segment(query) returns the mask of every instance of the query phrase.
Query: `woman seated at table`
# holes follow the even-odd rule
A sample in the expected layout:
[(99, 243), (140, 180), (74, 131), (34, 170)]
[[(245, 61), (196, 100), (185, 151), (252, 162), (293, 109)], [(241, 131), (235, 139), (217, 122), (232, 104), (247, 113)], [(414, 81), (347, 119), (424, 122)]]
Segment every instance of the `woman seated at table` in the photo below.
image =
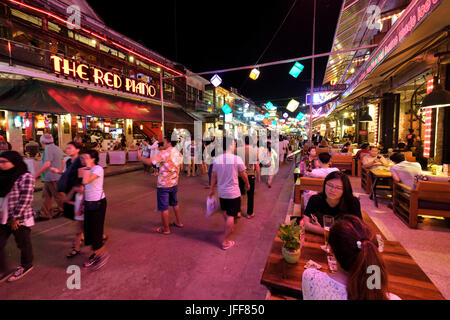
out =
[(307, 231), (318, 234), (323, 234), (323, 216), (326, 215), (332, 216), (336, 219), (346, 214), (354, 215), (362, 219), (360, 203), (359, 200), (355, 197), (353, 195), (351, 184), (349, 178), (345, 173), (338, 171), (327, 174), (325, 179), (322, 193), (312, 196), (309, 200), (304, 214), (305, 216), (305, 226)]
[(305, 164), (306, 171), (310, 172), (315, 169), (319, 167), (318, 161), (318, 157), (317, 152), (315, 147), (310, 147), (308, 150), (308, 154), (303, 157), (302, 156), (301, 162), (304, 162)]
[[(302, 290), (304, 300), (401, 300), (399, 297), (388, 292), (388, 277), (385, 265), (382, 257), (378, 250), (378, 246), (375, 234), (362, 220), (354, 216), (346, 215), (335, 223), (331, 229), (329, 235), (329, 243), (331, 250), (335, 257), (337, 262), (337, 272), (332, 274), (328, 274), (312, 268), (308, 269), (303, 273), (302, 280)], [(370, 266), (375, 266), (379, 267), (379, 287), (370, 289), (368, 283), (372, 283), (369, 277), (373, 277), (374, 272), (368, 273)], [(373, 283), (376, 284), (375, 279)]]

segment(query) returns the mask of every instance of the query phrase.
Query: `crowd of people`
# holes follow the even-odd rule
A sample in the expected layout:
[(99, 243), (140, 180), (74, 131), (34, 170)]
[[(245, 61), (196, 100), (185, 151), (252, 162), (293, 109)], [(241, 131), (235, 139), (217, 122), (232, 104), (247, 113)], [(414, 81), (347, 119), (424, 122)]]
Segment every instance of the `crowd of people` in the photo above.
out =
[[(141, 143), (137, 157), (143, 162), (145, 170), (157, 176), (156, 203), (161, 216), (161, 225), (155, 231), (168, 237), (172, 232), (171, 228), (184, 228), (182, 213), (178, 199), (178, 188), (180, 176), (184, 170), (187, 177), (209, 173), (207, 197), (218, 199), (218, 206), (223, 215), (225, 227), (220, 247), (226, 251), (237, 243), (232, 237), (236, 219), (243, 217), (253, 219), (257, 214), (254, 199), (255, 191), (264, 176), (270, 189), (279, 166), (286, 162), (292, 152), (299, 150), (301, 171), (304, 176), (324, 178), (323, 190), (318, 193), (311, 193), (305, 199), (304, 226), (309, 233), (324, 234), (324, 215), (332, 216), (336, 221), (329, 233), (329, 246), (338, 263), (338, 272), (331, 275), (310, 268), (303, 273), (303, 290), (305, 299), (398, 299), (389, 293), (387, 276), (382, 258), (378, 251), (375, 235), (362, 220), (360, 200), (354, 196), (349, 176), (331, 165), (331, 152), (317, 152), (317, 148), (331, 150), (326, 139), (316, 139), (317, 145), (310, 146), (300, 137), (282, 137), (277, 141), (278, 151), (271, 147), (275, 143), (269, 138), (266, 143), (256, 137), (246, 136), (239, 140), (226, 136), (197, 144), (195, 141), (183, 140), (174, 141), (166, 136), (160, 142), (156, 136)], [(107, 237), (104, 232), (107, 204), (104, 188), (104, 170), (99, 164), (99, 152), (82, 145), (79, 137), (67, 144), (64, 152), (54, 144), (52, 135), (44, 134), (40, 140), (43, 149), (41, 170), (34, 176), (29, 173), (22, 156), (17, 151), (7, 150), (0, 153), (0, 205), (1, 213), (0, 236), (0, 281), (17, 281), (33, 269), (33, 252), (31, 238), (31, 229), (37, 221), (63, 216), (76, 221), (73, 245), (66, 257), (70, 259), (81, 254), (81, 245), (91, 246), (91, 252), (83, 266), (97, 271), (109, 260), (109, 254), (106, 248)], [(403, 152), (407, 146), (401, 145), (388, 158), (380, 154), (380, 148), (365, 143), (356, 155), (365, 168), (390, 168), (394, 179), (410, 186), (415, 183), (412, 177), (422, 172), (419, 164), (406, 161)], [(360, 267), (374, 264), (381, 266), (382, 272), (381, 290), (369, 291), (360, 284), (367, 276)], [(20, 266), (12, 272), (7, 267), (5, 252), (6, 242), (13, 234), (21, 254)], [(42, 204), (40, 210), (34, 211), (32, 207), (34, 196), (35, 182), (39, 177), (43, 183)], [(175, 223), (169, 224), (169, 210), (171, 206), (175, 216)], [(53, 200), (57, 207), (53, 210)]]
[[(83, 148), (79, 137), (66, 145), (66, 154), (70, 158), (64, 162), (64, 154), (60, 148), (54, 144), (53, 136), (45, 133), (40, 140), (43, 150), (41, 170), (33, 176), (29, 171), (21, 155), (16, 151), (8, 150), (0, 153), (0, 207), (1, 211), (0, 238), (0, 282), (6, 281), (10, 282), (19, 280), (33, 269), (33, 252), (30, 234), (36, 221), (47, 220), (61, 216), (77, 221), (73, 246), (66, 258), (72, 258), (80, 254), (82, 242), (86, 246), (91, 246), (92, 252), (88, 259), (84, 262), (84, 267), (97, 270), (105, 264), (109, 257), (105, 247), (106, 237), (103, 231), (107, 207), (106, 196), (103, 188), (104, 170), (98, 163), (100, 158), (97, 150)], [(20, 266), (13, 271), (8, 269), (5, 253), (5, 248), (8, 238), (13, 234), (21, 254)], [(40, 210), (35, 211), (32, 206), (34, 196), (35, 182), (39, 177), (43, 183), (43, 200)], [(57, 207), (55, 211), (51, 208), (55, 200)]]
[[(106, 195), (103, 187), (104, 179), (104, 170), (99, 164), (99, 154), (95, 147), (99, 143), (90, 143), (81, 137), (77, 136), (65, 146), (65, 152), (55, 145), (52, 134), (44, 134), (40, 139), (40, 144), (34, 141), (28, 141), (25, 150), (42, 149), (42, 167), (34, 176), (29, 172), (22, 155), (12, 150), (11, 145), (2, 140), (4, 149), (0, 153), (0, 207), (1, 211), (0, 238), (0, 281), (15, 281), (20, 279), (33, 269), (33, 252), (30, 234), (35, 222), (45, 221), (63, 216), (76, 222), (74, 231), (72, 248), (67, 255), (68, 259), (81, 255), (81, 246), (91, 246), (91, 253), (84, 263), (84, 267), (98, 270), (109, 260), (109, 254), (106, 249), (107, 236), (104, 232), (107, 204)], [(236, 243), (230, 239), (234, 226), (234, 219), (245, 216), (249, 219), (255, 218), (254, 203), (254, 195), (257, 183), (261, 182), (261, 176), (267, 176), (266, 185), (270, 188), (279, 166), (293, 149), (293, 139), (279, 138), (279, 150), (272, 150), (270, 138), (265, 147), (247, 137), (238, 144), (234, 139), (224, 137), (222, 154), (216, 153), (217, 143), (214, 138), (196, 146), (195, 141), (172, 141), (167, 137), (160, 142), (156, 136), (141, 143), (138, 154), (139, 158), (144, 164), (145, 171), (152, 171), (157, 177), (157, 207), (161, 214), (161, 225), (156, 231), (161, 234), (171, 235), (171, 227), (184, 228), (177, 197), (179, 177), (183, 169), (191, 176), (209, 173), (208, 187), (212, 196), (217, 191), (225, 222), (224, 239), (221, 244), (222, 249), (227, 250)], [(20, 266), (13, 271), (8, 269), (5, 254), (5, 246), (10, 235), (14, 235), (18, 247), (21, 253)], [(41, 207), (37, 211), (32, 208), (36, 180), (40, 178), (43, 184)], [(176, 222), (169, 226), (169, 207), (172, 207), (175, 214)], [(241, 211), (241, 196), (246, 199), (245, 214)], [(196, 159), (199, 152), (200, 160)]]
[[(385, 266), (378, 249), (378, 243), (374, 233), (362, 220), (361, 205), (359, 199), (353, 195), (352, 187), (348, 176), (336, 168), (330, 167), (331, 153), (327, 140), (317, 138), (312, 145), (305, 143), (302, 148), (299, 168), (300, 176), (324, 178), (324, 184), (322, 192), (305, 192), (303, 197), (305, 202), (304, 223), (306, 231), (318, 234), (324, 234), (324, 215), (332, 216), (335, 222), (329, 232), (329, 240), (330, 252), (336, 257), (338, 271), (332, 274), (328, 274), (312, 268), (308, 269), (303, 273), (302, 288), (304, 300), (396, 300), (401, 298), (389, 292), (389, 283)], [(361, 161), (363, 167), (367, 169), (375, 169), (390, 170), (393, 180), (415, 189), (415, 177), (422, 174), (422, 170), (426, 168), (421, 162), (422, 158), (420, 145), (417, 141), (418, 137), (410, 136), (407, 144), (400, 141), (395, 148), (387, 149), (381, 142), (376, 146), (365, 143), (361, 145), (354, 158)], [(379, 266), (381, 271), (381, 287), (377, 290), (369, 290), (365, 284), (368, 277), (365, 271), (371, 265)], [(417, 162), (406, 161), (405, 152), (410, 152), (416, 157)], [(344, 153), (350, 152), (350, 143), (345, 143), (339, 152)], [(317, 154), (318, 149), (327, 151)]]

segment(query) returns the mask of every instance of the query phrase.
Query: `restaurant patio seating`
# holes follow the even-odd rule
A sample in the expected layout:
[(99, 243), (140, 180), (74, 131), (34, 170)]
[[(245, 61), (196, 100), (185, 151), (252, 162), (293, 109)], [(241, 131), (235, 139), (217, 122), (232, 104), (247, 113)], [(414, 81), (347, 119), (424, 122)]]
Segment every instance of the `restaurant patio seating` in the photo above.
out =
[(411, 228), (417, 228), (419, 215), (423, 215), (450, 218), (450, 182), (422, 181), (418, 181), (415, 190), (403, 184), (396, 182), (393, 185), (393, 209), (395, 214)]
[(342, 154), (333, 154), (331, 160), (331, 167), (333, 167), (337, 168), (341, 170), (347, 170), (351, 171), (352, 175), (356, 175), (355, 168), (355, 163), (353, 157), (351, 153), (345, 154), (340, 153)]
[(325, 179), (321, 178), (304, 177), (300, 177), (300, 185), (295, 185), (294, 194), (294, 204), (300, 204), (301, 208), (301, 214), (303, 215), (306, 208), (305, 207), (303, 193), (307, 190), (319, 192), (323, 192), (323, 186)]

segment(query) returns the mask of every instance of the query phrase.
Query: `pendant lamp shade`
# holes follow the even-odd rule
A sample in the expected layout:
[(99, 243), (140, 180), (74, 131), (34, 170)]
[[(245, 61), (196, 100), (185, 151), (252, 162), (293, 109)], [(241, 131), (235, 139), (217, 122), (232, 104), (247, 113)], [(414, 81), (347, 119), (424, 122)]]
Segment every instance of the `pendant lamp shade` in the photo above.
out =
[(450, 92), (442, 88), (442, 87), (438, 82), (437, 78), (436, 77), (434, 83), (436, 83), (432, 92), (427, 95), (423, 100), (422, 103), (422, 107), (425, 108), (434, 108), (445, 107), (450, 106)]

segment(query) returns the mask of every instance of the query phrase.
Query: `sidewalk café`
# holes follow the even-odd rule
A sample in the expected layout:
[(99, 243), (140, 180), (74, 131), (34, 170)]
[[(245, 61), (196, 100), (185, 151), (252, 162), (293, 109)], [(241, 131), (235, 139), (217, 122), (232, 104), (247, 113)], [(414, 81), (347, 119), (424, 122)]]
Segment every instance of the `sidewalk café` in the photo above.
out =
[[(344, 172), (351, 183), (354, 198), (359, 202), (362, 219), (376, 236), (378, 251), (385, 264), (390, 292), (403, 300), (444, 300), (443, 289), (448, 287), (448, 250), (444, 238), (450, 225), (450, 179), (448, 168), (450, 161), (450, 60), (449, 47), (450, 1), (438, 1), (413, 0), (390, 12), (396, 19), (387, 30), (375, 35), (377, 39), (368, 38), (369, 44), (379, 44), (373, 51), (363, 51), (331, 56), (324, 83), (336, 79), (346, 79), (347, 89), (341, 94), (334, 111), (313, 121), (313, 131), (327, 137), (332, 132), (337, 137), (341, 147), (347, 137), (354, 133), (355, 140), (348, 153), (340, 153), (337, 147), (319, 151), (330, 154), (329, 168)], [(332, 223), (320, 215), (322, 235), (304, 227), (321, 212), (307, 212), (309, 192), (324, 193), (328, 199), (327, 188), (336, 189), (328, 184), (326, 178), (312, 175), (310, 162), (317, 161), (313, 156), (295, 158), (295, 183), (293, 193), (293, 204), (276, 235), (260, 282), (269, 289), (271, 300), (283, 300), (304, 299), (303, 275), (307, 269), (313, 268), (331, 275), (337, 272), (337, 256), (327, 248)], [(348, 19), (338, 23), (334, 48), (347, 50), (342, 39), (350, 29), (359, 30), (364, 18), (364, 1), (347, 1), (340, 16)], [(362, 164), (363, 160), (353, 157), (363, 143), (381, 147), (375, 156), (368, 154), (360, 157), (373, 157), (378, 165)], [(394, 167), (395, 159), (419, 172), (401, 178)], [(359, 46), (347, 41), (347, 48)], [(361, 240), (354, 244), (361, 250)], [(358, 38), (358, 44), (366, 44), (363, 40)], [(404, 234), (412, 237), (406, 242)], [(357, 13), (353, 5), (360, 6)]]

